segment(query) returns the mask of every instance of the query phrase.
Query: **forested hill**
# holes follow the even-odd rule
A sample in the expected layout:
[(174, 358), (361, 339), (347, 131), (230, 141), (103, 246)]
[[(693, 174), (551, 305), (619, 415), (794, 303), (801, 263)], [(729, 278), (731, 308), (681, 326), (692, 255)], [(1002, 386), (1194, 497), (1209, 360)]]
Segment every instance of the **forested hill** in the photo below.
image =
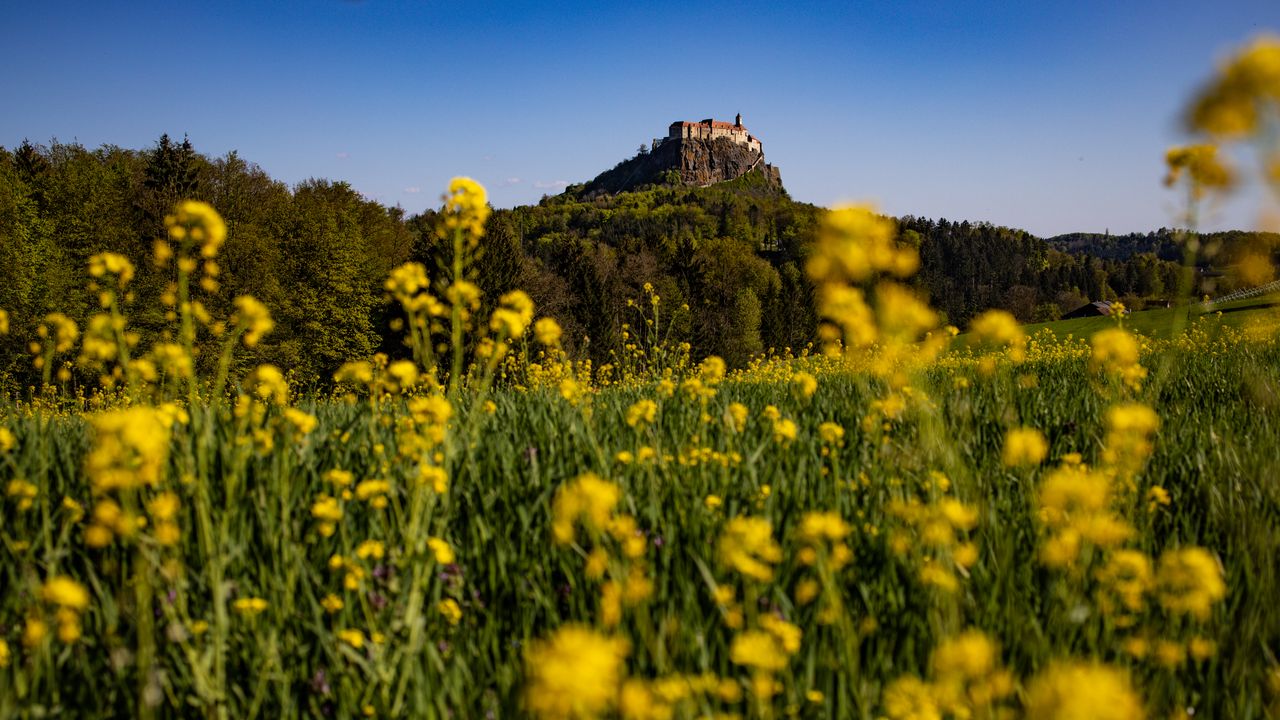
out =
[[(32, 365), (25, 349), (37, 325), (48, 312), (65, 312), (82, 326), (97, 304), (85, 271), (89, 256), (107, 250), (124, 253), (139, 267), (130, 319), (145, 346), (169, 327), (160, 298), (169, 279), (152, 268), (149, 258), (167, 212), (182, 198), (206, 199), (225, 216), (229, 232), (219, 260), (218, 290), (203, 299), (216, 316), (226, 316), (231, 298), (250, 293), (269, 305), (278, 325), (245, 363), (274, 362), (307, 380), (326, 379), (341, 361), (379, 351), (402, 352), (381, 285), (391, 268), (407, 260), (422, 260), (434, 272), (446, 252), (434, 238), (435, 212), (412, 216), (364, 198), (345, 183), (312, 179), (290, 188), (234, 154), (212, 159), (167, 138), (142, 151), (59, 143), (0, 151), (0, 306), (12, 315), (13, 332), (0, 338), (0, 383), (28, 383)], [(651, 283), (662, 298), (662, 324), (673, 341), (689, 341), (694, 355), (720, 354), (735, 365), (768, 348), (802, 347), (813, 338), (816, 318), (802, 263), (823, 209), (793, 200), (755, 173), (705, 188), (658, 184), (631, 192), (587, 198), (580, 185), (541, 204), (493, 212), (476, 280), (489, 300), (516, 286), (529, 292), (541, 312), (559, 319), (574, 350), (605, 362), (623, 343), (624, 325), (642, 322), (628, 299), (642, 300), (644, 283)], [(1091, 299), (1126, 295), (1132, 303), (1171, 292), (1177, 267), (1146, 253), (1119, 260), (1064, 253), (1026, 232), (988, 224), (903, 217), (900, 241), (919, 246), (923, 266), (916, 282), (951, 322), (961, 325), (982, 309), (1004, 306), (1026, 321), (1050, 319)]]
[[(1118, 235), (1089, 233), (1074, 233), (1055, 236), (1047, 239), (1049, 245), (1061, 251), (1077, 254), (1084, 254), (1107, 259), (1125, 260), (1144, 253), (1152, 254), (1162, 259), (1181, 262), (1182, 258), (1181, 240), (1191, 236), (1189, 232), (1162, 228), (1153, 232)], [(1237, 231), (1199, 233), (1195, 235), (1202, 246), (1220, 247), (1220, 257), (1216, 260), (1217, 264), (1230, 264), (1242, 250), (1261, 245), (1274, 248), (1280, 246), (1280, 234), (1265, 232)]]

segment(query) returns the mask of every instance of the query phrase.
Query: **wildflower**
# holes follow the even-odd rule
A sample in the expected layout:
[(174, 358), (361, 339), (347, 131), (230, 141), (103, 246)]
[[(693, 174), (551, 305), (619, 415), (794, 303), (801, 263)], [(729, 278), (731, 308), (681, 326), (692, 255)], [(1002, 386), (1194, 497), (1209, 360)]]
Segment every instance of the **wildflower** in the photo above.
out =
[(437, 603), (436, 607), (438, 612), (443, 616), (450, 625), (458, 625), (462, 617), (462, 611), (458, 603), (453, 598), (447, 598)]
[(1090, 718), (1094, 720), (1141, 720), (1146, 716), (1141, 701), (1133, 688), (1126, 672), (1100, 664), (1074, 661), (1053, 663), (1033, 679), (1027, 688), (1026, 707), (1026, 718), (1038, 720), (1073, 720), (1077, 718)]
[(629, 407), (626, 414), (626, 423), (633, 428), (653, 423), (656, 417), (657, 405), (654, 401), (646, 399), (637, 402)]
[(562, 330), (559, 324), (553, 318), (545, 317), (537, 320), (534, 325), (534, 332), (536, 340), (541, 344), (548, 347), (554, 347), (559, 345), (562, 335)]
[(451, 231), (465, 232), (469, 243), (473, 245), (477, 243), (484, 233), (484, 225), (490, 213), (485, 187), (468, 177), (455, 177), (451, 181), (444, 199), (442, 237)]
[(771, 525), (766, 519), (752, 517), (736, 517), (729, 521), (722, 533), (717, 544), (718, 552), (721, 563), (749, 577), (765, 583), (773, 579), (773, 565), (782, 560), (782, 550), (773, 538)]
[(903, 676), (892, 681), (885, 690), (883, 700), (885, 712), (890, 720), (941, 720), (942, 714), (934, 698), (933, 687), (914, 676)]
[(332, 593), (325, 596), (321, 601), (321, 606), (330, 614), (335, 614), (343, 609), (345, 604), (341, 598)]
[(155, 408), (140, 406), (127, 409), (102, 413), (91, 417), (90, 422), (94, 430), (94, 442), (85, 460), (86, 472), (96, 492), (101, 493), (120, 488), (131, 488), (144, 485), (151, 486), (158, 485), (167, 462), (169, 447), (169, 429), (163, 414)]
[(759, 630), (750, 630), (735, 635), (730, 648), (730, 659), (734, 664), (743, 665), (767, 671), (779, 671), (785, 669), (788, 663), (788, 654), (778, 639), (771, 633)]
[(363, 632), (357, 629), (345, 629), (337, 632), (336, 637), (342, 642), (356, 649), (363, 648), (365, 641), (365, 637)]
[(20, 512), (24, 512), (32, 508), (34, 504), (34, 500), (38, 493), (38, 489), (33, 483), (21, 478), (15, 478), (8, 483), (6, 487), (6, 496), (17, 499), (17, 508)]
[(1266, 104), (1274, 104), (1280, 101), (1280, 49), (1280, 39), (1273, 36), (1265, 36), (1256, 40), (1224, 65), (1215, 81), (1206, 87), (1191, 106), (1188, 119), (1192, 128), (1223, 137), (1242, 137), (1255, 132), (1266, 112)]
[(801, 400), (808, 400), (813, 396), (817, 389), (818, 384), (816, 378), (812, 375), (806, 372), (799, 372), (792, 376), (791, 383), (791, 391), (793, 396)]
[(6, 668), (10, 665), (11, 659), (11, 654), (10, 649), (7, 643), (4, 639), (0, 638), (0, 669)]
[(10, 320), (8, 312), (0, 308), (0, 335), (5, 335), (9, 333), (10, 329)]
[(1201, 621), (1207, 620), (1213, 604), (1223, 599), (1227, 590), (1219, 563), (1208, 551), (1199, 547), (1187, 547), (1165, 552), (1160, 558), (1156, 581), (1159, 601), (1166, 610), (1175, 614), (1188, 614)]
[(708, 385), (714, 385), (721, 381), (725, 376), (726, 372), (726, 365), (723, 359), (717, 356), (707, 356), (699, 366), (699, 375), (701, 380)]
[(0, 427), (0, 453), (6, 453), (11, 451), (14, 447), (16, 443), (16, 439), (12, 431), (4, 427)]
[(820, 440), (829, 445), (841, 445), (845, 434), (845, 429), (838, 424), (833, 422), (823, 422), (818, 428)]
[(318, 425), (318, 421), (316, 417), (310, 414), (295, 408), (285, 408), (283, 415), (285, 419), (296, 431), (299, 436), (304, 436), (314, 431)]
[(376, 560), (384, 558), (385, 550), (385, 546), (381, 541), (373, 540), (365, 540), (358, 545), (355, 552), (356, 556), (361, 559), (365, 559), (372, 558)]
[(592, 473), (588, 473), (559, 488), (553, 502), (553, 535), (559, 544), (568, 544), (574, 542), (574, 527), (580, 520), (590, 532), (599, 532), (607, 526), (611, 514), (621, 495), (621, 490), (615, 484), (600, 478)]
[(1164, 180), (1165, 186), (1172, 187), (1185, 174), (1189, 181), (1192, 193), (1197, 197), (1202, 196), (1206, 189), (1228, 189), (1235, 183), (1233, 171), (1218, 158), (1218, 146), (1210, 144), (1199, 144), (1190, 146), (1172, 147), (1166, 153), (1166, 161), (1168, 172)]
[(319, 521), (318, 531), (322, 537), (329, 537), (333, 535), (336, 529), (336, 525), (343, 517), (343, 510), (338, 500), (330, 496), (322, 495), (311, 507), (311, 515)]
[(269, 606), (268, 602), (262, 598), (252, 597), (236, 599), (232, 604), (232, 610), (244, 617), (253, 617), (265, 611)]
[(1136, 389), (1147, 375), (1147, 371), (1139, 364), (1140, 348), (1137, 338), (1121, 328), (1113, 327), (1097, 332), (1092, 339), (1092, 348), (1091, 367), (1123, 381), (1127, 385)]
[(524, 691), (524, 706), (533, 716), (541, 718), (592, 718), (605, 715), (615, 704), (625, 672), (623, 661), (628, 652), (626, 641), (600, 634), (586, 626), (568, 625), (559, 629), (549, 638), (531, 642), (524, 656), (527, 681)]
[(704, 499), (704, 504), (709, 510), (714, 510), (720, 507), (723, 503), (722, 499), (716, 495), (712, 494), (706, 496)]
[(745, 427), (746, 422), (749, 415), (749, 410), (745, 405), (735, 402), (730, 404), (726, 409), (726, 418), (727, 422), (732, 429), (737, 432), (741, 432)]
[(1006, 434), (1002, 458), (1004, 465), (1008, 467), (1029, 466), (1034, 466), (1043, 461), (1047, 454), (1048, 444), (1042, 433), (1034, 428), (1017, 428), (1009, 430)]
[(498, 308), (494, 310), (490, 322), (490, 328), (505, 338), (516, 339), (522, 337), (525, 330), (533, 320), (534, 309), (532, 301), (527, 294), (519, 290), (515, 290), (501, 296)]
[(438, 466), (424, 464), (419, 467), (418, 479), (421, 484), (430, 486), (435, 493), (440, 494), (447, 492), (449, 478), (446, 470)]
[(186, 199), (178, 204), (173, 214), (166, 217), (165, 222), (171, 239), (180, 241), (188, 238), (201, 246), (201, 254), (206, 258), (214, 258), (226, 237), (226, 226), (222, 219), (210, 205), (204, 202)]
[(63, 608), (67, 608), (79, 612), (85, 610), (88, 606), (90, 599), (87, 589), (78, 582), (68, 576), (56, 576), (46, 581), (41, 590), (42, 599)]
[(1012, 314), (1002, 310), (988, 310), (980, 315), (971, 322), (970, 329), (975, 339), (993, 346), (1010, 348), (1012, 359), (1019, 362), (1025, 358), (1025, 348), (1027, 339), (1016, 319)]
[(244, 346), (252, 348), (257, 345), (263, 336), (271, 331), (274, 327), (274, 322), (267, 307), (252, 296), (243, 295), (236, 298), (233, 302), (236, 311), (232, 316), (231, 320), (233, 324), (244, 332), (243, 339)]
[(783, 445), (787, 445), (795, 439), (798, 433), (798, 429), (794, 421), (785, 418), (774, 421), (773, 426), (773, 438), (775, 442)]
[(430, 551), (431, 551), (436, 562), (442, 565), (452, 564), (456, 559), (455, 552), (448, 542), (441, 538), (433, 537), (428, 537), (427, 544)]
[(1097, 576), (1101, 586), (1099, 592), (1099, 606), (1104, 614), (1122, 616), (1121, 625), (1128, 625), (1123, 616), (1142, 612), (1145, 607), (1145, 595), (1154, 585), (1151, 562), (1145, 553), (1134, 550), (1118, 550), (1111, 554), (1106, 564), (1098, 571)]
[(264, 364), (259, 366), (246, 377), (244, 383), (254, 398), (264, 402), (273, 402), (278, 405), (282, 406), (288, 403), (289, 388), (283, 374), (278, 367), (268, 364)]
[(133, 264), (125, 256), (115, 253), (105, 252), (91, 256), (89, 262), (89, 275), (95, 278), (101, 278), (108, 273), (117, 276), (121, 289), (133, 279), (135, 272)]

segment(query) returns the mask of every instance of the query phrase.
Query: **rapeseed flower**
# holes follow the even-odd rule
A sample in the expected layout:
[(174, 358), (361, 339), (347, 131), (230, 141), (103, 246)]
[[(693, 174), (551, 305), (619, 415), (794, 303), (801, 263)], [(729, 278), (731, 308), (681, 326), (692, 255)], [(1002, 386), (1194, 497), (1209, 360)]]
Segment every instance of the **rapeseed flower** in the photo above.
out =
[(1040, 464), (1046, 456), (1048, 451), (1048, 444), (1043, 434), (1037, 428), (1013, 428), (1006, 433), (1002, 457), (1003, 464), (1008, 467), (1034, 466)]
[(624, 640), (607, 636), (581, 625), (568, 625), (559, 629), (549, 638), (532, 642), (525, 652), (526, 683), (523, 695), (525, 709), (537, 718), (558, 719), (587, 719), (603, 716), (615, 705), (626, 670), (623, 662), (630, 649)]
[(1092, 662), (1072, 661), (1051, 664), (1028, 684), (1025, 704), (1027, 720), (1074, 720), (1086, 718), (1093, 720), (1143, 720), (1146, 715), (1140, 698), (1132, 687), (1128, 674), (1121, 670)]
[(770, 582), (773, 577), (773, 565), (782, 560), (782, 549), (773, 538), (771, 524), (763, 518), (740, 516), (729, 521), (722, 533), (717, 544), (718, 555), (722, 564), (750, 578), (763, 582)]
[(1165, 552), (1160, 559), (1156, 577), (1157, 592), (1160, 603), (1169, 612), (1175, 614), (1187, 614), (1200, 621), (1207, 620), (1215, 603), (1225, 598), (1227, 590), (1218, 561), (1205, 549), (1198, 547), (1188, 547)]

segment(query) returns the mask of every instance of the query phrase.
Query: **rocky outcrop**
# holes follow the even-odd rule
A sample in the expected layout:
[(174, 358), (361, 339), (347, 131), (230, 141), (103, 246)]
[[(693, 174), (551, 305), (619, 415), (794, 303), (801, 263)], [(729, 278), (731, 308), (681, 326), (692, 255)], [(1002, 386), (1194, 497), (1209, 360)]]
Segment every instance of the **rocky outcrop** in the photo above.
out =
[(739, 178), (759, 170), (766, 184), (782, 189), (780, 174), (777, 168), (765, 162), (763, 154), (744, 145), (725, 138), (705, 139), (674, 138), (664, 140), (648, 153), (638, 155), (599, 175), (583, 189), (585, 195), (611, 194), (628, 191), (645, 185), (667, 183), (673, 181), (692, 186), (706, 186)]

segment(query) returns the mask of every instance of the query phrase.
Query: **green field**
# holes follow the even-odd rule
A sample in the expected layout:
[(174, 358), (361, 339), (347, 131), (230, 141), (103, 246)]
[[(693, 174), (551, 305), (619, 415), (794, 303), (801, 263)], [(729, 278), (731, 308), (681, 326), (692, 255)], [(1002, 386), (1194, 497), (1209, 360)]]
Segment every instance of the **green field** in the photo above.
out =
[[(1134, 312), (1124, 318), (1124, 326), (1131, 331), (1152, 337), (1168, 338), (1179, 322), (1184, 329), (1190, 322), (1203, 318), (1216, 324), (1229, 327), (1241, 327), (1257, 321), (1268, 321), (1278, 314), (1277, 305), (1280, 301), (1280, 293), (1224, 304), (1213, 312), (1201, 313), (1194, 309), (1182, 308), (1166, 308)], [(1097, 331), (1117, 324), (1113, 318), (1099, 316), (1024, 325), (1027, 334), (1033, 334), (1043, 329), (1049, 329), (1058, 339), (1071, 335), (1078, 338), (1089, 338)]]

